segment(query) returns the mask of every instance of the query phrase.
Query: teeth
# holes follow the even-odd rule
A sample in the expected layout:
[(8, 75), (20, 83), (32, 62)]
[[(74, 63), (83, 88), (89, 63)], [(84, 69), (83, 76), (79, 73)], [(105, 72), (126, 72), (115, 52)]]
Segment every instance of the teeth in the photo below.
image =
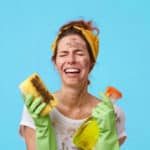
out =
[(80, 71), (80, 69), (74, 68), (67, 68), (69, 69), (65, 69), (65, 73), (79, 73)]

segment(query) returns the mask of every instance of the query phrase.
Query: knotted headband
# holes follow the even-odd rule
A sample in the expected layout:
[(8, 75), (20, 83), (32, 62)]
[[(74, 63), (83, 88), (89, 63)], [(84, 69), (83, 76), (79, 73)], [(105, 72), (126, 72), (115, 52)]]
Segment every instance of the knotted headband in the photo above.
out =
[[(75, 29), (79, 30), (83, 35), (89, 44), (90, 48), (91, 48), (94, 59), (95, 61), (96, 59), (98, 54), (99, 48), (99, 40), (97, 35), (96, 35), (91, 31), (78, 26), (74, 26), (76, 25), (72, 26), (71, 27), (73, 27)], [(52, 50), (55, 51), (56, 49), (58, 39), (60, 35), (64, 31), (70, 28), (70, 27), (71, 26), (68, 26), (64, 28), (63, 31), (59, 32), (59, 33), (52, 45)]]

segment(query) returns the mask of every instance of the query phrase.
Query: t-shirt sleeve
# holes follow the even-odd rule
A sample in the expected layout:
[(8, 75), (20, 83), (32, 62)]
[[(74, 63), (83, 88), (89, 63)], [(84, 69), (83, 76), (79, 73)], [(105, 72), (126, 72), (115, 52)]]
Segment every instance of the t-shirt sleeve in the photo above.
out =
[(121, 108), (115, 105), (114, 106), (116, 117), (116, 126), (119, 140), (121, 137), (127, 137), (127, 135), (125, 129), (125, 114)]
[(25, 105), (24, 106), (21, 119), (20, 123), (20, 127), (23, 126), (25, 126), (35, 129), (35, 126), (32, 118), (31, 117), (31, 116), (28, 111)]

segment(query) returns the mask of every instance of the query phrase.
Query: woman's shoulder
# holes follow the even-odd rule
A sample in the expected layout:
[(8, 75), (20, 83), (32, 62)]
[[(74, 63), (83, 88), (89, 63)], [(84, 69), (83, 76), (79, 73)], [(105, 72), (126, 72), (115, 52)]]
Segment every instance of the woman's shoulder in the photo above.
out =
[(102, 102), (102, 100), (97, 97), (93, 95), (89, 94), (90, 95), (90, 99), (92, 106), (98, 106), (96, 105)]
[(118, 115), (116, 116), (123, 117), (125, 116), (124, 109), (123, 111), (122, 107), (118, 106), (117, 104), (113, 104), (115, 113)]
[(56, 91), (51, 93), (54, 97), (58, 99), (59, 95), (59, 91)]

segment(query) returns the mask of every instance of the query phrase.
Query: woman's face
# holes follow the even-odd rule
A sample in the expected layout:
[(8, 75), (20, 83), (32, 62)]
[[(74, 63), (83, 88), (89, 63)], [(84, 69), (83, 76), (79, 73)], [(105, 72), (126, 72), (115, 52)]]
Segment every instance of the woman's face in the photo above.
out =
[(83, 83), (87, 83), (88, 79), (88, 75), (90, 71), (92, 65), (91, 61), (87, 48), (85, 41), (79, 36), (74, 34), (75, 35), (69, 35), (64, 37), (58, 42), (56, 59), (55, 64), (60, 74), (63, 84), (67, 85), (76, 86), (74, 85), (79, 86)]

